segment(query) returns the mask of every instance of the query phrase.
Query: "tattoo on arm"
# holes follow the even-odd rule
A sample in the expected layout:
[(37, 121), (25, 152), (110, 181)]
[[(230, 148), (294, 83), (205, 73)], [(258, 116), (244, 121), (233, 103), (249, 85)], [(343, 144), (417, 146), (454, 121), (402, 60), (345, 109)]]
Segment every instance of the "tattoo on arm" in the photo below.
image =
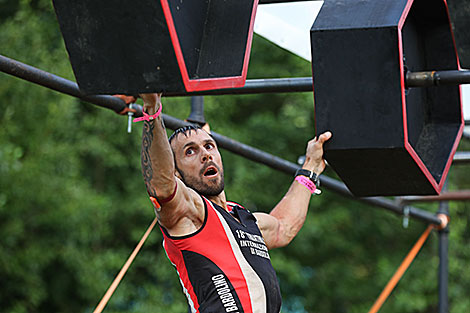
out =
[(150, 150), (154, 136), (153, 132), (155, 127), (155, 120), (151, 121), (146, 121), (145, 120), (143, 130), (142, 150), (141, 157), (141, 163), (142, 171), (144, 179), (148, 194), (153, 197), (157, 197), (155, 188), (152, 187), (151, 182), (153, 175), (153, 171), (152, 164), (150, 156)]

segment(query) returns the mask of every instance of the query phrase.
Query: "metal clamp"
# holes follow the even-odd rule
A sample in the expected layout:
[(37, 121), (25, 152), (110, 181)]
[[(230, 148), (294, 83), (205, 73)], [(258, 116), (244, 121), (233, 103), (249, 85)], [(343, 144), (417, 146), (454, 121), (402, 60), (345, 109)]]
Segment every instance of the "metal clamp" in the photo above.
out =
[(134, 109), (134, 103), (130, 103), (129, 105), (129, 109), (130, 109), (128, 112), (128, 123), (127, 132), (130, 133), (132, 132), (132, 118), (134, 114), (135, 113), (130, 110)]

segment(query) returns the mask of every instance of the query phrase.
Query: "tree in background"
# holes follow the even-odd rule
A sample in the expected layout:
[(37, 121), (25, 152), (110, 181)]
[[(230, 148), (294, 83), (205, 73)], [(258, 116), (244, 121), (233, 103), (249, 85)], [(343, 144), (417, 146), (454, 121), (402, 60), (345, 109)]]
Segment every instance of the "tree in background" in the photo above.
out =
[[(0, 272), (0, 306), (4, 312), (91, 312), (154, 216), (140, 173), (140, 153), (141, 125), (136, 125), (132, 134), (126, 134), (126, 118), (67, 96), (0, 73)], [(279, 277), (284, 301), (283, 312), (366, 312), (426, 225), (412, 220), (409, 229), (401, 228), (401, 218), (324, 190), (323, 194), (312, 199), (308, 218), (300, 234), (287, 248), (271, 251), (271, 258)], [(214, 131), (292, 161), (304, 152), (307, 140), (314, 136), (313, 98), (311, 93), (205, 97), (206, 118)], [(2, 54), (72, 80), (73, 76), (50, 0), (0, 0), (0, 41)], [(106, 312), (186, 312), (186, 303), (174, 270), (168, 261), (161, 246), (161, 233), (155, 229), (106, 308)], [(286, 191), (293, 178), (223, 151), (228, 198), (243, 204), (252, 211), (269, 211)], [(434, 233), (380, 312), (435, 312), (437, 304), (437, 237)], [(470, 213), (467, 203), (451, 202), (450, 263), (450, 297), (452, 312), (466, 312), (469, 306)], [(255, 35), (248, 78), (311, 76), (309, 64)], [(189, 98), (165, 99), (165, 113), (183, 119), (189, 115)], [(449, 180), (450, 190), (470, 188), (468, 167), (452, 167)], [(435, 212), (438, 205), (424, 204), (420, 207)], [(470, 150), (469, 141), (462, 141), (460, 150)], [(335, 176), (329, 169), (326, 175)]]

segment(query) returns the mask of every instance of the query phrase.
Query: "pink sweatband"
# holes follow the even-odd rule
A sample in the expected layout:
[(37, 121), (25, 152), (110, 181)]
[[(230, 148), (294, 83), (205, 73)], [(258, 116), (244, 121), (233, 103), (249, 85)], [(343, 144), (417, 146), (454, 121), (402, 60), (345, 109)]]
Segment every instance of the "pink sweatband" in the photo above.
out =
[(135, 122), (144, 121), (148, 121), (156, 119), (160, 114), (162, 111), (162, 105), (160, 102), (160, 106), (158, 110), (155, 114), (151, 115), (149, 115), (143, 111), (142, 110), (143, 115), (142, 117), (136, 118), (132, 121)]
[(305, 176), (299, 175), (294, 179), (304, 186), (313, 194), (317, 194), (321, 193), (321, 192), (311, 180)]

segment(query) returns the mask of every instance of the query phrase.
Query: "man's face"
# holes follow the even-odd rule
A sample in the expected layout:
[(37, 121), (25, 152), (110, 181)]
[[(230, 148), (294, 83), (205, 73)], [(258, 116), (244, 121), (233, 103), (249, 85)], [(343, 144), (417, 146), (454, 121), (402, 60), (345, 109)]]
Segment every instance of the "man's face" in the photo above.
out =
[(222, 162), (221, 157), (214, 140), (203, 130), (198, 130), (190, 130), (184, 134), (180, 134), (173, 140), (171, 144), (175, 157), (176, 168), (182, 179), (187, 186), (195, 190), (202, 195), (207, 196), (217, 196), (224, 190), (224, 179)]

